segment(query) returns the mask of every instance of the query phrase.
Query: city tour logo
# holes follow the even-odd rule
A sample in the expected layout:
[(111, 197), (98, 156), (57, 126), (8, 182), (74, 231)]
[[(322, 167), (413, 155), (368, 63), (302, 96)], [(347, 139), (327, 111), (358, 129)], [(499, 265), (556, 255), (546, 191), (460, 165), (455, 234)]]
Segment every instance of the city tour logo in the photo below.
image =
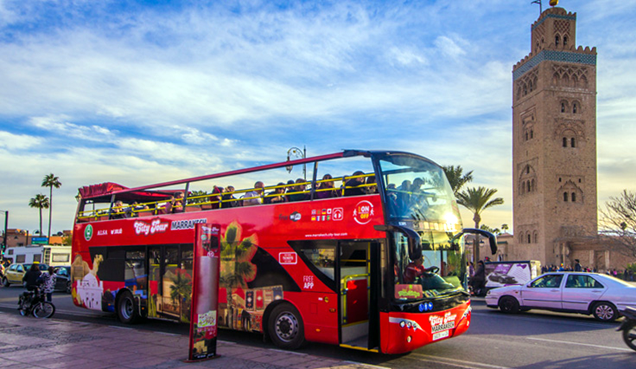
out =
[(87, 225), (84, 231), (84, 236), (86, 241), (90, 241), (93, 235), (93, 228), (91, 224)]
[(134, 225), (135, 233), (138, 235), (142, 234), (146, 236), (150, 234), (161, 233), (165, 232), (170, 224), (171, 223), (162, 223), (160, 219), (156, 219), (149, 223), (142, 221), (135, 221)]
[(372, 203), (366, 200), (365, 200), (358, 203), (355, 207), (353, 211), (353, 216), (355, 221), (359, 224), (363, 225), (368, 223), (374, 215), (374, 208)]

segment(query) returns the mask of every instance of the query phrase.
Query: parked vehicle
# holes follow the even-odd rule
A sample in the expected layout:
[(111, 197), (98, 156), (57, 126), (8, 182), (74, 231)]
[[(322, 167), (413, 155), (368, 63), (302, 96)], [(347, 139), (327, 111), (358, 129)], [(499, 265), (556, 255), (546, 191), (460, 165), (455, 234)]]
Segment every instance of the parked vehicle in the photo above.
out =
[(18, 304), (19, 304), (18, 310), (22, 316), (32, 315), (37, 318), (50, 318), (55, 313), (55, 306), (50, 302), (45, 301), (45, 294), (40, 286), (34, 291), (27, 291), (20, 295)]
[(617, 330), (622, 332), (623, 339), (626, 344), (632, 349), (636, 351), (636, 343), (633, 341), (636, 340), (636, 309), (634, 308), (628, 307), (620, 313), (625, 317), (621, 325)]
[(611, 276), (602, 274), (581, 272), (555, 272), (542, 275), (525, 284), (491, 289), (486, 296), (487, 307), (497, 308), (506, 313), (515, 313), (532, 309), (537, 309), (593, 315), (599, 321), (612, 321), (620, 316), (620, 312), (629, 307), (636, 307), (636, 287), (626, 282)]
[[(12, 284), (19, 284), (25, 286), (25, 285), (22, 279), (27, 270), (33, 265), (29, 263), (30, 264), (12, 264), (6, 271), (4, 276), (2, 280), (4, 287), (8, 287)], [(44, 272), (48, 270), (48, 264), (38, 264), (40, 271)]]
[(69, 293), (71, 293), (72, 285), (70, 276), (71, 270), (71, 266), (58, 266), (60, 267), (55, 267), (54, 272), (56, 276), (56, 282), (55, 291), (59, 291)]

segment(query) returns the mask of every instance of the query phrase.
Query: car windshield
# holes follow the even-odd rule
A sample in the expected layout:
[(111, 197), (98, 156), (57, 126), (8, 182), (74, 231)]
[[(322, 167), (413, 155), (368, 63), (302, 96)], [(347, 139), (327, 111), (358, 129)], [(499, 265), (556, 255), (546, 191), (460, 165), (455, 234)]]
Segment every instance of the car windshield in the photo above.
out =
[[(48, 269), (48, 265), (39, 263), (41, 264), (37, 264), (40, 271), (47, 271)], [(27, 271), (30, 269), (33, 264), (23, 264), (24, 266), (24, 270)]]
[(429, 298), (437, 296), (465, 291), (466, 270), (466, 264), (462, 256), (464, 247), (462, 238), (453, 240), (451, 232), (431, 231), (420, 232), (423, 248), (421, 256), (415, 260), (410, 260), (408, 252), (408, 240), (403, 234), (398, 232), (394, 233), (395, 255), (394, 275), (395, 291), (395, 299), (401, 300)]
[(387, 207), (390, 218), (395, 221), (407, 221), (419, 223), (412, 228), (427, 229), (433, 231), (445, 231), (456, 232), (461, 229), (461, 219), (455, 197), (443, 171), (439, 166), (422, 158), (403, 155), (388, 155), (379, 159), (379, 163), (383, 178), (385, 197), (388, 203)]

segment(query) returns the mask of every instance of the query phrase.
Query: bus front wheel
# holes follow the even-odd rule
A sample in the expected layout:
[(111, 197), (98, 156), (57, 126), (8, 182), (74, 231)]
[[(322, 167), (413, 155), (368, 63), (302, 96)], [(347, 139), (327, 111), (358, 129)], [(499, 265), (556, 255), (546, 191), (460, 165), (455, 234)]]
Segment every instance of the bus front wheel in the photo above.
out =
[(301, 347), (305, 341), (304, 336), (304, 325), (301, 316), (295, 307), (287, 303), (282, 303), (274, 308), (270, 315), (268, 326), (268, 332), (271, 339), (275, 345), (284, 349), (289, 349), (293, 350)]
[(132, 295), (129, 291), (124, 291), (120, 296), (117, 303), (117, 314), (119, 319), (122, 323), (129, 324), (133, 324), (137, 322), (139, 318), (138, 310)]

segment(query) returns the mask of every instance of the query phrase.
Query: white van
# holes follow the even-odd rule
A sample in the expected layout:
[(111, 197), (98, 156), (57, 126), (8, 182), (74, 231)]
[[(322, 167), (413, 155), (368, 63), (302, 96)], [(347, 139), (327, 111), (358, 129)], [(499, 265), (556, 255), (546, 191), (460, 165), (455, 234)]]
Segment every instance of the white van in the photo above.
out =
[(69, 266), (71, 263), (71, 246), (61, 246), (40, 245), (36, 246), (30, 246), (8, 247), (3, 258), (11, 260), (11, 263), (25, 263), (30, 264), (36, 262), (42, 263), (51, 266)]

